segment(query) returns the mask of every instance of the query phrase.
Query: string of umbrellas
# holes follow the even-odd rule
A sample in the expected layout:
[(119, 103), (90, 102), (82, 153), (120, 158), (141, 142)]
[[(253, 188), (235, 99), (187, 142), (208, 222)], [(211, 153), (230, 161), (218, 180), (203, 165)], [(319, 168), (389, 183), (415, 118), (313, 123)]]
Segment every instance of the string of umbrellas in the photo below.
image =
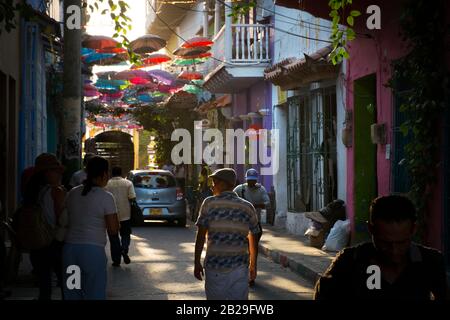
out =
[[(166, 41), (157, 35), (147, 34), (131, 42), (130, 47), (139, 58), (139, 62), (121, 72), (109, 71), (97, 72), (95, 84), (90, 78), (84, 82), (84, 94), (86, 102), (87, 119), (93, 125), (101, 127), (136, 128), (141, 128), (139, 123), (132, 117), (131, 112), (137, 106), (152, 106), (157, 105), (169, 107), (189, 108), (201, 98), (202, 94), (203, 74), (195, 70), (197, 65), (204, 63), (211, 57), (210, 49), (214, 42), (204, 37), (195, 37), (184, 42), (180, 47), (173, 51), (174, 59), (163, 53), (158, 52), (166, 46)], [(82, 42), (81, 60), (88, 68), (97, 65), (104, 66), (125, 65), (130, 58), (127, 50), (121, 47), (117, 41), (110, 37), (102, 36), (85, 35)], [(193, 71), (184, 70), (179, 73), (166, 71), (162, 68), (148, 70), (150, 67), (169, 65), (173, 68), (192, 66)]]

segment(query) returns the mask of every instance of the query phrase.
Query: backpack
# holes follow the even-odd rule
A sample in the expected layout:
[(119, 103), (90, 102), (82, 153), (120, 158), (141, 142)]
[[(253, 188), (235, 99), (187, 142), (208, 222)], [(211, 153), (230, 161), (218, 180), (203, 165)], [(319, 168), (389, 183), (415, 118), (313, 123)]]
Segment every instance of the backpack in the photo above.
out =
[(19, 246), (23, 249), (28, 250), (34, 250), (43, 248), (50, 245), (54, 239), (55, 235), (55, 230), (47, 221), (42, 208), (38, 203), (33, 205), (24, 205), (20, 208), (18, 210), (15, 215), (15, 223), (16, 235)]

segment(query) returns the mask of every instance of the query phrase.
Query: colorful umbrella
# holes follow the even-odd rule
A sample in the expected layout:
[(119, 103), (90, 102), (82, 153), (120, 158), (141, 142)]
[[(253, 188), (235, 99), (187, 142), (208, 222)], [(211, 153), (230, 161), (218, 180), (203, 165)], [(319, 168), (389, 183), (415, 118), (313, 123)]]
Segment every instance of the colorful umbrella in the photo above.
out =
[(195, 72), (183, 71), (178, 76), (179, 79), (190, 80), (199, 80), (203, 79), (203, 75), (199, 72)]
[(131, 49), (136, 53), (140, 54), (151, 53), (159, 50), (166, 46), (166, 41), (160, 37), (156, 35), (151, 34), (147, 34), (134, 40), (130, 44)]
[(132, 83), (130, 84), (137, 85), (144, 85), (150, 82), (151, 81), (144, 78), (138, 77), (135, 78), (128, 80)]
[(115, 56), (115, 54), (103, 53), (98, 53), (94, 52), (83, 56), (81, 57), (82, 61), (88, 64), (92, 64), (96, 62), (98, 62), (105, 59), (110, 58)]
[(145, 79), (150, 80), (152, 79), (148, 72), (141, 70), (125, 70), (115, 74), (113, 77), (113, 79), (120, 80), (130, 80), (136, 78), (141, 78)]
[(114, 48), (109, 48), (99, 49), (95, 51), (98, 53), (109, 53), (120, 54), (127, 53), (127, 50), (124, 48), (120, 47), (116, 47)]
[(210, 46), (214, 44), (214, 42), (209, 39), (205, 37), (196, 37), (192, 38), (183, 43), (182, 46), (184, 48), (188, 48), (206, 46)]
[(83, 48), (82, 47), (81, 52), (82, 57), (83, 55), (87, 55), (90, 54), (95, 53), (95, 50), (93, 49), (87, 48)]
[(178, 66), (189, 66), (193, 65), (200, 64), (204, 63), (207, 59), (208, 58), (202, 58), (200, 59), (176, 59), (173, 63), (173, 65)]
[(109, 80), (114, 79), (114, 77), (116, 73), (115, 71), (105, 71), (103, 72), (97, 72), (96, 75), (98, 78), (99, 79), (104, 79)]
[(82, 47), (93, 49), (97, 49), (99, 50), (109, 48), (116, 48), (118, 44), (118, 42), (112, 38), (105, 36), (98, 36), (86, 35), (83, 41), (82, 42)]
[(120, 90), (126, 89), (130, 84), (128, 81), (122, 80), (114, 80), (98, 79), (95, 85), (98, 89)]
[(185, 48), (181, 47), (177, 49), (173, 52), (174, 55), (183, 57), (184, 56), (188, 56), (197, 55), (208, 52), (211, 48), (207, 46), (200, 46), (202, 47)]
[(155, 100), (150, 94), (144, 93), (143, 94), (139, 94), (137, 97), (137, 98), (140, 102), (149, 103), (154, 102)]
[(154, 65), (166, 62), (171, 60), (172, 59), (168, 56), (164, 54), (157, 53), (153, 53), (144, 57), (144, 58), (142, 61), (143, 64), (149, 64)]
[(180, 57), (183, 59), (190, 59), (207, 58), (212, 57), (212, 53), (210, 52), (206, 52), (204, 53), (203, 53), (195, 55), (187, 55)]
[(168, 72), (163, 70), (152, 70), (148, 71), (148, 74), (155, 79), (165, 84), (172, 84), (175, 80), (175, 76)]
[(202, 90), (201, 88), (195, 85), (186, 85), (179, 90), (181, 91), (187, 92), (193, 94), (197, 94), (201, 92)]

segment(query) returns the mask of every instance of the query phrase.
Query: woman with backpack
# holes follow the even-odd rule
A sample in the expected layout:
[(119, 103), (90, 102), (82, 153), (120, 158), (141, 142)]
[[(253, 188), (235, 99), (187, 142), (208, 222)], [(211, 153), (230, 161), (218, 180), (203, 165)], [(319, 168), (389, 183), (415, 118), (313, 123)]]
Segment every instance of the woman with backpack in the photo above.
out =
[(30, 253), (30, 258), (33, 262), (39, 285), (39, 300), (50, 300), (52, 288), (52, 271), (55, 272), (60, 286), (62, 283), (62, 251), (64, 236), (64, 205), (66, 193), (61, 181), (64, 168), (54, 154), (44, 153), (35, 158), (35, 166), (31, 177), (25, 188), (23, 203), (19, 216), (19, 223), (17, 233), (24, 249), (29, 249)]
[(63, 260), (64, 270), (71, 271), (65, 274), (64, 296), (68, 300), (106, 300), (107, 266), (107, 260), (105, 248), (107, 242), (106, 233), (112, 236), (117, 235), (120, 227), (115, 201), (113, 195), (104, 189), (109, 179), (109, 165), (107, 160), (99, 156), (95, 156), (89, 160), (86, 168), (87, 178), (83, 184), (70, 190), (67, 196), (66, 202), (69, 220), (68, 230), (63, 251)]

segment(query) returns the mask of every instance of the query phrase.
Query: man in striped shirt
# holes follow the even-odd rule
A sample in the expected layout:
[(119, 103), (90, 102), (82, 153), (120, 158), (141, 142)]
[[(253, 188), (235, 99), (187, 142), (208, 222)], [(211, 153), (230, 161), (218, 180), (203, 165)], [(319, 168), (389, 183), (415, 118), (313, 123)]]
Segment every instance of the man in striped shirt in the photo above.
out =
[[(205, 287), (207, 300), (248, 300), (248, 282), (256, 278), (256, 249), (257, 243), (255, 235), (260, 232), (257, 215), (255, 209), (251, 203), (239, 197), (232, 191), (236, 182), (236, 172), (231, 168), (218, 169), (210, 176), (213, 180), (213, 191), (214, 195), (205, 199), (200, 209), (199, 217), (196, 224), (198, 228), (195, 250), (195, 259), (194, 276), (201, 281), (204, 274), (205, 278)], [(207, 234), (208, 241), (204, 268), (201, 262), (201, 256)]]

